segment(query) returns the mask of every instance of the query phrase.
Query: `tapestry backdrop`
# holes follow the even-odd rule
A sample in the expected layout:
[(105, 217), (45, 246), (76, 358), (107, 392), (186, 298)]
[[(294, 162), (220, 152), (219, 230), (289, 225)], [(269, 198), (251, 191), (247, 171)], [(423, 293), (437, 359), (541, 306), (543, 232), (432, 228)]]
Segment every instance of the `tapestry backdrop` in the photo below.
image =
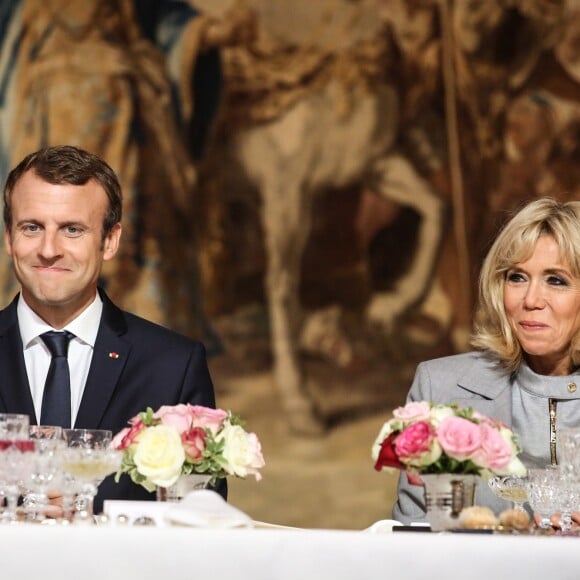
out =
[[(124, 231), (121, 256), (104, 274), (102, 283), (121, 306), (204, 341), (213, 360), (218, 398), (245, 407), (252, 398), (244, 377), (266, 376), (287, 433), (321, 436), (327, 429), (401, 404), (418, 361), (467, 349), (479, 264), (494, 234), (512, 210), (533, 197), (548, 195), (563, 199), (577, 198), (580, 167), (580, 3), (573, 0), (102, 0), (4, 0), (0, 5), (0, 179), (27, 153), (47, 144), (72, 143), (102, 155), (119, 174), (124, 188)], [(18, 291), (2, 248), (0, 259), (0, 303), (7, 304)], [(229, 382), (236, 376), (245, 386)]]

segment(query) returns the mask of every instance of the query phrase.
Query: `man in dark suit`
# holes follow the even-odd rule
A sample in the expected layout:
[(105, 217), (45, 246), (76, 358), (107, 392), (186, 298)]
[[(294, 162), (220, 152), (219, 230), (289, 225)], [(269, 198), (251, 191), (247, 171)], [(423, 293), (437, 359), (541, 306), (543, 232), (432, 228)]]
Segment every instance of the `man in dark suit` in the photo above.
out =
[[(71, 146), (45, 148), (26, 157), (8, 176), (4, 192), (5, 243), (22, 290), (8, 307), (0, 312), (0, 412), (29, 414), (31, 423), (40, 422), (46, 380), (51, 362), (51, 354), (41, 335), (48, 331), (69, 331), (70, 401), (62, 404), (70, 417), (68, 427), (112, 430), (114, 434), (125, 427), (128, 419), (149, 407), (187, 403), (215, 407), (215, 398), (203, 345), (117, 308), (97, 285), (103, 262), (113, 259), (118, 249), (121, 235), (122, 197), (120, 185), (113, 170), (99, 157)], [(124, 475), (117, 485), (110, 476), (101, 484), (94, 511), (100, 511), (104, 499), (146, 499), (152, 496)], [(220, 491), (225, 496), (225, 484)]]

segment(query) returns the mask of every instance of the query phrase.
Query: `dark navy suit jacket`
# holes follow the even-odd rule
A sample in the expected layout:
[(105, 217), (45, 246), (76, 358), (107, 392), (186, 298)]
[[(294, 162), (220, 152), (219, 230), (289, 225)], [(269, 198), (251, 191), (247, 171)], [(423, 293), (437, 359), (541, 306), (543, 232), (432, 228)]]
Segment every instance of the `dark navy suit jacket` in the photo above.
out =
[[(183, 403), (215, 407), (215, 397), (203, 345), (144, 319), (121, 310), (110, 301), (103, 291), (99, 290), (103, 303), (103, 310), (89, 373), (74, 428), (107, 429), (116, 433), (127, 425), (127, 420), (149, 407), (155, 410), (162, 405), (172, 405)], [(29, 414), (31, 424), (37, 423), (24, 360), (22, 343), (17, 318), (17, 298), (9, 306), (0, 312), (0, 412)], [(153, 495), (140, 486), (133, 484), (128, 476), (123, 475), (119, 483), (115, 483), (110, 475), (101, 485), (95, 503), (95, 513), (101, 512), (103, 499), (153, 499)], [(226, 497), (225, 480), (217, 490)]]

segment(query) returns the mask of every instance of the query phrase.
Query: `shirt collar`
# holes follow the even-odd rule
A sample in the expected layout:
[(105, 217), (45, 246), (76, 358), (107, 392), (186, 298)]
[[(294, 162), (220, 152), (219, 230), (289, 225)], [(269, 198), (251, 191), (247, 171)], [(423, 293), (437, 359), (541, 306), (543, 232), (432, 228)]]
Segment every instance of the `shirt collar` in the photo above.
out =
[[(100, 296), (96, 293), (95, 299), (84, 311), (61, 330), (67, 330), (74, 334), (80, 341), (94, 347), (102, 313), (103, 305)], [(18, 322), (24, 348), (30, 347), (42, 333), (55, 329), (50, 326), (33, 311), (25, 301), (20, 293), (17, 308)]]

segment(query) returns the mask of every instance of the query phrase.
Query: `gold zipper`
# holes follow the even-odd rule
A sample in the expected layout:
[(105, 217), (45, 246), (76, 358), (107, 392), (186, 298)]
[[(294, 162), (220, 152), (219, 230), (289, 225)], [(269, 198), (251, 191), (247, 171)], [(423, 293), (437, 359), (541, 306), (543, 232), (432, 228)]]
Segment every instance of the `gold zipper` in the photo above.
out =
[(557, 439), (556, 423), (557, 419), (557, 400), (555, 399), (549, 398), (549, 406), (550, 428), (550, 459), (552, 465), (557, 465), (557, 451), (556, 447)]

